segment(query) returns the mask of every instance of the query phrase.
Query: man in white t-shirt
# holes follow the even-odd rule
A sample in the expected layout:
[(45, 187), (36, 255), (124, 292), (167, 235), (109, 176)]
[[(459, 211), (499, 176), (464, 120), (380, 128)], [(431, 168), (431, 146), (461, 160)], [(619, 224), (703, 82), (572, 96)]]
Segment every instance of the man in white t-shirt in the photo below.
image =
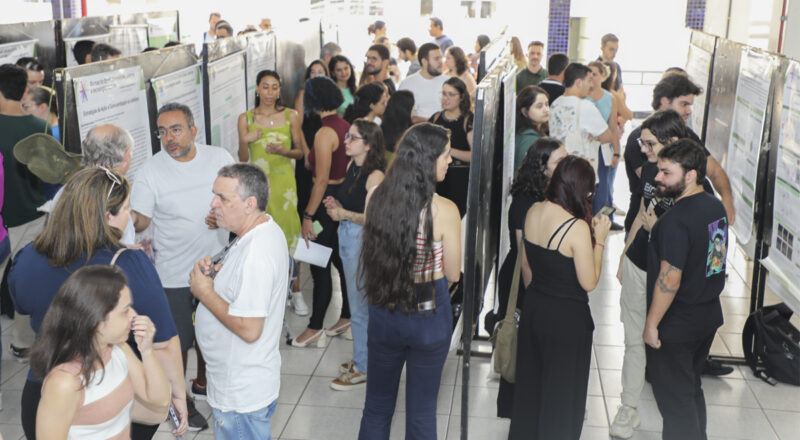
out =
[[(599, 143), (612, 143), (612, 133), (597, 107), (589, 101), (584, 99), (589, 94), (591, 70), (585, 65), (578, 63), (570, 63), (564, 73), (564, 94), (555, 100), (551, 106), (549, 123), (551, 136), (564, 142), (568, 152), (584, 157), (591, 162), (596, 172), (598, 160), (598, 149)], [(589, 148), (584, 148), (591, 142), (593, 146)]]
[[(155, 257), (155, 265), (169, 302), (171, 311), (179, 333), (185, 370), (188, 350), (194, 343), (194, 328), (192, 316), (195, 307), (188, 280), (194, 262), (207, 255), (214, 255), (227, 244), (228, 232), (218, 229), (213, 218), (209, 213), (209, 205), (213, 197), (212, 188), (217, 173), (220, 168), (233, 162), (233, 158), (222, 148), (194, 143), (197, 129), (190, 109), (183, 104), (170, 103), (163, 106), (158, 112), (157, 127), (162, 149), (148, 160), (136, 174), (130, 201), (136, 231), (140, 232), (153, 224), (153, 253)], [(203, 417), (194, 408), (193, 402), (189, 401), (189, 430), (198, 431), (209, 427)], [(196, 382), (191, 389), (195, 398), (199, 395)]]
[(271, 439), (270, 420), (276, 408), (280, 385), (280, 371), (281, 361), (279, 349), (289, 278), (289, 258), (285, 236), (275, 221), (265, 213), (269, 197), (269, 186), (267, 178), (261, 169), (252, 164), (238, 163), (222, 167), (213, 186), (212, 212), (219, 226), (235, 234), (237, 238), (220, 256), (215, 264), (208, 256), (196, 263), (190, 275), (191, 292), (201, 302), (196, 313), (197, 339), (207, 362), (208, 402), (212, 409), (213, 428), (216, 439)]
[(409, 90), (414, 94), (415, 102), (414, 113), (412, 117), (414, 122), (426, 122), (433, 114), (442, 109), (441, 104), (442, 87), (448, 77), (442, 74), (443, 58), (441, 49), (435, 43), (426, 43), (419, 47), (418, 58), (422, 68), (416, 73), (408, 76), (399, 86), (399, 90)]

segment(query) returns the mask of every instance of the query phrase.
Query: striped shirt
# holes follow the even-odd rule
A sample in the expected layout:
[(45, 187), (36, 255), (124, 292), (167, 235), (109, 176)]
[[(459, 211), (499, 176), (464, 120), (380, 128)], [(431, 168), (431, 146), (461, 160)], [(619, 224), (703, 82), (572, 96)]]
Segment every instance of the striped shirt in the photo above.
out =
[(110, 355), (102, 356), (106, 368), (95, 370), (90, 383), (86, 385), (80, 371), (81, 367), (78, 360), (58, 365), (52, 371), (60, 370), (79, 377), (85, 386), (80, 392), (82, 396), (80, 405), (73, 419), (67, 439), (105, 440), (130, 439), (131, 410), (134, 398), (134, 390), (129, 374), (126, 356), (123, 350), (118, 346), (113, 346)]
[(431, 245), (432, 255), (426, 255), (425, 248), (426, 237), (424, 231), (424, 210), (420, 215), (420, 223), (417, 231), (416, 242), (416, 255), (414, 265), (414, 277), (423, 277), (443, 270), (442, 258), (443, 256), (443, 246), (441, 241), (433, 241)]

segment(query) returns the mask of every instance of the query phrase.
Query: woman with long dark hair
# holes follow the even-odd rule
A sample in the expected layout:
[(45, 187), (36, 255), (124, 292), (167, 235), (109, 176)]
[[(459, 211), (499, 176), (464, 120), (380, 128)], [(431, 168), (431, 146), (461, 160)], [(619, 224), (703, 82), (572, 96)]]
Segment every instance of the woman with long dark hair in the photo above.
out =
[(587, 292), (595, 289), (601, 272), (604, 247), (611, 222), (606, 215), (592, 216), (591, 199), (595, 185), (595, 172), (587, 160), (574, 156), (566, 156), (556, 168), (545, 192), (546, 200), (533, 206), (527, 213), (523, 232), (522, 279), (528, 287), (519, 327), (514, 404), (508, 439), (545, 439), (578, 440), (582, 429), (588, 383), (593, 330), (594, 326), (589, 308)]
[(362, 281), (369, 305), (368, 360), (370, 375), (358, 439), (388, 439), (402, 369), (406, 365), (406, 437), (416, 439), (436, 439), (436, 406), (442, 371), (449, 347), (452, 321), (448, 283), (459, 280), (461, 265), (460, 220), (457, 208), (451, 201), (435, 194), (435, 185), (445, 177), (450, 156), (449, 131), (428, 122), (410, 127), (401, 139), (392, 165), (388, 170), (384, 182), (375, 189), (367, 207), (361, 255)]
[(324, 202), (328, 215), (335, 221), (339, 221), (339, 251), (343, 264), (351, 316), (351, 326), (353, 337), (353, 359), (340, 366), (341, 375), (330, 384), (332, 388), (338, 390), (351, 390), (363, 386), (367, 377), (367, 334), (368, 312), (363, 289), (359, 288), (358, 277), (358, 259), (361, 252), (361, 236), (365, 218), (364, 211), (370, 192), (384, 180), (385, 161), (382, 132), (376, 124), (359, 118), (351, 125), (345, 140), (346, 154), (351, 158), (345, 179), (335, 195), (326, 197)]
[[(36, 435), (43, 439), (90, 438), (131, 438), (131, 407), (135, 397), (142, 403), (156, 407), (167, 407), (170, 399), (170, 387), (165, 373), (153, 349), (153, 340), (156, 330), (151, 320), (146, 315), (137, 315), (132, 305), (132, 296), (124, 273), (117, 267), (97, 265), (83, 267), (67, 278), (54, 298), (43, 320), (38, 339), (31, 352), (31, 368), (38, 377), (44, 377), (41, 397), (36, 418)], [(137, 358), (127, 341), (129, 334), (133, 335), (141, 360)]]
[(240, 115), (238, 120), (239, 146), (238, 156), (240, 161), (253, 163), (259, 166), (268, 177), (271, 195), (266, 211), (282, 229), (289, 246), (289, 252), (293, 253), (300, 237), (300, 220), (296, 209), (298, 202), (297, 191), (292, 160), (299, 160), (304, 157), (302, 145), (305, 141), (301, 130), (301, 122), (297, 111), (284, 107), (280, 101), (281, 83), (278, 73), (270, 70), (261, 70), (256, 77), (256, 87), (255, 108)]
[(343, 101), (337, 109), (338, 116), (343, 116), (348, 106), (354, 102), (356, 91), (356, 85), (355, 70), (353, 65), (348, 58), (342, 55), (335, 55), (330, 60), (328, 66), (331, 77), (333, 78), (343, 97)]
[[(324, 348), (326, 336), (335, 336), (348, 332), (350, 325), (350, 317), (347, 294), (347, 288), (344, 277), (339, 277), (343, 301), (340, 319), (327, 330), (323, 328), (323, 321), (332, 296), (331, 264), (335, 266), (340, 274), (344, 273), (338, 245), (338, 224), (327, 213), (322, 202), (326, 196), (336, 194), (340, 185), (345, 179), (348, 161), (345, 144), (345, 137), (351, 125), (337, 115), (337, 108), (341, 105), (343, 98), (339, 89), (331, 79), (326, 77), (317, 77), (308, 80), (305, 84), (304, 107), (306, 113), (317, 113), (323, 125), (315, 135), (313, 146), (308, 156), (314, 183), (302, 222), (302, 236), (306, 242), (298, 245), (303, 246), (312, 240), (321, 245), (332, 248), (332, 254), (326, 267), (310, 266), (313, 282), (313, 298), (312, 313), (308, 327), (302, 334), (292, 340), (291, 344), (296, 347), (305, 347), (313, 343)], [(313, 225), (317, 220), (323, 229), (316, 235)]]
[(395, 146), (404, 132), (413, 124), (412, 115), (415, 102), (413, 92), (406, 90), (398, 90), (389, 98), (381, 125), (385, 141), (386, 151), (393, 154), (395, 150)]
[[(121, 174), (99, 167), (90, 167), (77, 172), (67, 183), (43, 230), (36, 239), (18, 253), (8, 277), (9, 289), (18, 312), (29, 315), (32, 328), (38, 335), (45, 315), (58, 290), (70, 274), (87, 265), (108, 265), (118, 252), (115, 263), (127, 276), (130, 290), (138, 313), (149, 317), (156, 326), (154, 340), (159, 346), (155, 351), (168, 375), (179, 383), (172, 386), (172, 402), (179, 414), (181, 422), (180, 435), (186, 430), (187, 405), (179, 337), (160, 279), (152, 262), (143, 251), (123, 248), (119, 241), (128, 224), (130, 184)], [(21, 419), (26, 438), (36, 440), (35, 428), (43, 378), (30, 371), (23, 390), (21, 402)], [(150, 439), (160, 426), (132, 423), (131, 432), (132, 439)], [(127, 344), (135, 348), (136, 342), (130, 337)]]
[(550, 115), (549, 101), (549, 97), (546, 91), (537, 86), (527, 86), (518, 92), (516, 101), (515, 144), (515, 149), (514, 168), (518, 169), (529, 148), (540, 138), (548, 135), (549, 130), (548, 123)]
[[(528, 151), (519, 168), (510, 191), (512, 202), (509, 208), (508, 223), (510, 249), (500, 269), (498, 279), (498, 294), (499, 305), (497, 313), (487, 314), (487, 331), (492, 335), (495, 323), (504, 318), (506, 314), (513, 275), (527, 212), (534, 204), (544, 200), (545, 189), (556, 167), (568, 154), (563, 143), (555, 138), (544, 137), (536, 141)], [(510, 418), (513, 405), (513, 384), (501, 378), (497, 401), (498, 417)], [(516, 308), (523, 309), (525, 285), (520, 283), (517, 298)]]
[(386, 85), (382, 82), (372, 82), (362, 86), (357, 90), (354, 102), (347, 108), (343, 117), (348, 122), (352, 124), (356, 119), (362, 118), (380, 125), (386, 109), (389, 98), (389, 94)]
[(473, 117), (471, 100), (465, 84), (458, 78), (453, 77), (444, 82), (442, 89), (442, 106), (443, 110), (432, 115), (429, 122), (445, 127), (451, 132), (451, 152), (452, 160), (445, 179), (437, 184), (437, 194), (453, 201), (457, 206), (462, 218), (466, 213), (467, 190), (469, 179), (469, 164), (471, 160)]

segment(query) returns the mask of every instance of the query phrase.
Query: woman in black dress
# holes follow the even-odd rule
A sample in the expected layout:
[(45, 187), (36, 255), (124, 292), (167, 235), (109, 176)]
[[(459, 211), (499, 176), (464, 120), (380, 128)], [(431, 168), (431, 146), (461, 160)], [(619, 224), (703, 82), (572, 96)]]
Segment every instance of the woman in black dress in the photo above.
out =
[[(514, 270), (526, 215), (531, 206), (544, 200), (545, 189), (558, 163), (568, 154), (563, 143), (555, 138), (545, 137), (535, 141), (528, 150), (518, 170), (510, 191), (512, 202), (509, 209), (508, 223), (510, 242), (510, 250), (501, 267), (498, 279), (499, 306), (497, 313), (487, 314), (487, 332), (493, 333), (495, 323), (505, 317)], [(507, 418), (512, 416), (514, 386), (501, 377), (497, 401), (497, 416)], [(520, 283), (516, 306), (521, 311), (524, 300), (525, 286)]]
[(595, 173), (589, 162), (575, 156), (568, 156), (557, 166), (545, 193), (546, 200), (533, 206), (526, 215), (521, 251), (523, 256), (521, 273), (526, 286), (526, 299), (520, 321), (518, 340), (514, 405), (508, 439), (545, 440), (578, 440), (582, 429), (588, 384), (593, 328), (587, 293), (596, 287), (601, 271), (605, 242), (610, 226), (610, 219), (603, 214), (593, 218), (591, 200), (595, 185)]
[(445, 180), (437, 184), (436, 193), (453, 201), (459, 209), (460, 216), (463, 218), (466, 213), (466, 203), (469, 178), (469, 165), (471, 157), (473, 122), (472, 103), (466, 87), (463, 81), (456, 77), (452, 77), (443, 84), (442, 91), (442, 106), (443, 110), (432, 115), (429, 122), (448, 128), (451, 133), (451, 152), (452, 162), (449, 166)]

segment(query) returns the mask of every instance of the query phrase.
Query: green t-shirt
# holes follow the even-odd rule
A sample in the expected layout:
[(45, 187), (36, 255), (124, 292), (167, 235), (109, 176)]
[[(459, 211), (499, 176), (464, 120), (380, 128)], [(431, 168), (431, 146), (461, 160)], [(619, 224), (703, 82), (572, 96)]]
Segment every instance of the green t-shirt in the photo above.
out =
[(339, 106), (337, 110), (337, 114), (341, 117), (343, 117), (346, 110), (348, 106), (354, 102), (354, 97), (349, 88), (340, 88), (344, 99), (343, 103)]
[(537, 74), (531, 73), (527, 66), (518, 73), (516, 79), (516, 91), (519, 92), (524, 88), (531, 85), (538, 85), (540, 82), (548, 77), (548, 73), (546, 68), (542, 67)]
[(520, 132), (516, 132), (515, 138), (514, 173), (518, 169), (522, 161), (532, 144), (541, 137), (540, 133), (532, 128), (527, 128)]
[(0, 115), (0, 152), (3, 157), (4, 185), (4, 199), (2, 209), (2, 216), (6, 227), (15, 227), (36, 219), (44, 214), (36, 209), (47, 201), (43, 193), (41, 180), (30, 172), (25, 164), (18, 163), (13, 153), (13, 148), (19, 141), (32, 134), (45, 132), (51, 135), (51, 129), (44, 121), (33, 116), (12, 116)]

